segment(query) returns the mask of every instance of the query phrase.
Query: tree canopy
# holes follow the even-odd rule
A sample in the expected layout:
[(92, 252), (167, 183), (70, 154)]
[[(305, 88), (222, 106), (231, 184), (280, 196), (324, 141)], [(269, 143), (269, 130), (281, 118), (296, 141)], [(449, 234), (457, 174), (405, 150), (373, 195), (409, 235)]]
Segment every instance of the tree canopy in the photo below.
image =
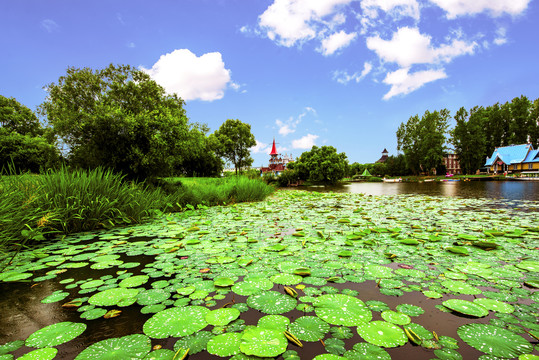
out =
[(47, 131), (42, 125), (33, 111), (21, 104), (15, 98), (7, 98), (0, 95), (0, 170), (14, 165), (15, 171), (29, 171), (35, 173), (58, 164), (60, 156), (52, 138)]
[(414, 173), (424, 172), (428, 172), (440, 166), (443, 162), (443, 155), (445, 148), (447, 130), (449, 125), (448, 120), (450, 116), (450, 112), (446, 109), (432, 112), (427, 111), (420, 119), (418, 115), (410, 117), (406, 123), (401, 123), (397, 131), (397, 141), (398, 145), (397, 150), (403, 150), (407, 165)]
[(243, 168), (248, 167), (252, 164), (253, 160), (250, 155), (250, 148), (256, 145), (255, 137), (251, 132), (251, 126), (236, 119), (227, 119), (213, 135), (215, 137), (212, 140), (216, 147), (216, 153), (223, 157), (234, 164), (236, 174)]
[(175, 95), (167, 95), (163, 89), (145, 73), (130, 66), (124, 65), (116, 66), (112, 65), (100, 70), (68, 68), (66, 75), (59, 78), (58, 82), (47, 85), (48, 98), (40, 107), (42, 114), (46, 115), (55, 132), (68, 147), (68, 158), (72, 165), (88, 168), (103, 166), (123, 173), (132, 178), (142, 178), (167, 175), (182, 161), (188, 148), (184, 146), (190, 129), (183, 105), (184, 101)]
[(310, 151), (303, 152), (294, 164), (293, 168), (297, 173), (300, 179), (329, 184), (335, 184), (339, 181), (346, 175), (348, 164), (346, 153), (337, 153), (337, 149), (332, 146), (323, 146), (321, 147), (313, 146)]

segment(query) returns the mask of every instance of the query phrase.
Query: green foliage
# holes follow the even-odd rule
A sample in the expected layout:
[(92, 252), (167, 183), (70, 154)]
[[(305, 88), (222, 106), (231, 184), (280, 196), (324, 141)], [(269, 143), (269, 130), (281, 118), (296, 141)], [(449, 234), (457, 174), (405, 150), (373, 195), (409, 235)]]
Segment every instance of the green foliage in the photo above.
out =
[(42, 114), (46, 115), (55, 132), (68, 147), (71, 164), (84, 168), (95, 168), (102, 166), (124, 174), (131, 178), (145, 178), (149, 176), (169, 175), (176, 165), (182, 161), (184, 153), (190, 149), (186, 144), (189, 130), (182, 100), (174, 95), (166, 95), (164, 89), (143, 72), (128, 66), (110, 66), (101, 70), (68, 68), (66, 75), (59, 78), (58, 82), (47, 85), (48, 98), (40, 107)]
[(474, 107), (471, 112), (468, 119), (468, 112), (463, 108), (459, 109), (455, 116), (456, 124), (455, 128), (451, 131), (453, 145), (455, 146), (455, 151), (458, 157), (461, 169), (464, 174), (472, 174), (484, 164), (486, 144), (486, 126), (488, 119), (488, 113), (481, 107)]
[(345, 175), (348, 164), (346, 154), (342, 153), (338, 154), (336, 149), (331, 146), (323, 146), (321, 147), (313, 146), (312, 149), (301, 154), (300, 158), (294, 163), (294, 170), (299, 178), (299, 179), (328, 184), (334, 184), (341, 180)]
[(448, 120), (450, 116), (449, 110), (443, 109), (441, 110), (432, 112), (426, 111), (422, 118), (417, 115), (410, 117), (406, 123), (401, 123), (397, 131), (398, 150), (403, 150), (407, 165), (415, 174), (421, 172), (428, 172), (442, 164), (446, 139), (445, 135), (448, 128)]
[(22, 135), (27, 135), (34, 137), (42, 135), (44, 131), (35, 114), (28, 108), (20, 103), (14, 98), (7, 98), (1, 95), (0, 96), (0, 127), (7, 130), (9, 132), (16, 132)]
[(215, 152), (216, 145), (215, 142), (215, 137), (205, 135), (208, 131), (208, 127), (204, 125), (194, 124), (188, 134), (184, 145), (188, 148), (182, 153), (182, 161), (176, 167), (175, 172), (188, 176), (210, 177), (217, 176), (223, 171), (223, 162)]
[(60, 160), (60, 156), (58, 151), (55, 146), (51, 144), (43, 137), (34, 137), (28, 134), (24, 135), (14, 131), (9, 132), (6, 128), (0, 128), (0, 168), (6, 169), (12, 165), (16, 171), (20, 172), (29, 171), (33, 173), (38, 173), (45, 169), (58, 166)]
[(254, 136), (251, 132), (251, 126), (238, 120), (227, 119), (213, 135), (215, 137), (216, 153), (223, 157), (234, 164), (236, 173), (243, 168), (249, 167), (252, 164), (253, 160), (250, 156), (250, 148), (256, 145), (256, 142)]
[(281, 172), (279, 176), (277, 178), (277, 184), (281, 187), (285, 187), (291, 184), (296, 183), (298, 182), (299, 178), (298, 174), (295, 170), (285, 169), (285, 170)]

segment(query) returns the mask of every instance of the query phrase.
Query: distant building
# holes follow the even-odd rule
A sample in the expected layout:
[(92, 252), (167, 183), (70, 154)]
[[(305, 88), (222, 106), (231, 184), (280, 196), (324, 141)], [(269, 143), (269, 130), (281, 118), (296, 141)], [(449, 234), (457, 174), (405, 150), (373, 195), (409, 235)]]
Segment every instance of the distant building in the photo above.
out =
[(446, 168), (446, 172), (450, 174), (461, 174), (462, 172), (458, 158), (457, 154), (453, 153), (445, 153), (443, 156), (443, 164)]
[(261, 167), (261, 174), (269, 172), (275, 173), (273, 174), (278, 175), (286, 169), (287, 164), (294, 161), (293, 157), (290, 155), (283, 155), (278, 153), (276, 148), (275, 139), (273, 141), (272, 149), (269, 155), (270, 155), (269, 166), (267, 167)]
[(485, 165), (488, 172), (499, 173), (520, 173), (528, 175), (535, 175), (539, 174), (539, 150), (534, 150), (532, 144), (521, 144), (495, 148), (490, 158), (487, 158)]
[(388, 157), (388, 152), (386, 148), (384, 148), (384, 150), (382, 152), (382, 157), (378, 160), (374, 163), (385, 163), (387, 161)]

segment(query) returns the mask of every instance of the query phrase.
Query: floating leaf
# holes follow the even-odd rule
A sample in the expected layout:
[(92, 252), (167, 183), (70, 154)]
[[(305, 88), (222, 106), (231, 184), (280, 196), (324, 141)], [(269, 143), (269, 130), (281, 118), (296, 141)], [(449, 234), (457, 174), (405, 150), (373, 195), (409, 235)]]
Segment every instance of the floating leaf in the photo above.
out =
[(470, 346), (478, 350), (491, 355), (503, 358), (513, 358), (523, 354), (531, 353), (533, 349), (533, 345), (520, 336), (506, 329), (501, 328), (497, 326), (486, 324), (468, 324), (459, 327), (457, 330), (459, 337)]
[(347, 359), (352, 360), (361, 360), (365, 359), (374, 360), (391, 360), (391, 356), (385, 350), (378, 346), (368, 343), (363, 342), (354, 344), (353, 350), (345, 352), (344, 355)]
[(450, 280), (446, 280), (441, 283), (444, 287), (445, 287), (452, 291), (462, 294), (470, 295), (474, 295), (481, 294), (482, 291), (480, 289), (466, 283), (462, 281)]
[(58, 351), (56, 348), (41, 348), (43, 349), (38, 349), (25, 354), (17, 358), (19, 360), (50, 360), (55, 358)]
[(446, 307), (454, 311), (467, 315), (478, 317), (483, 317), (488, 315), (488, 310), (482, 306), (466, 300), (458, 299), (451, 299), (443, 302), (442, 304)]
[(410, 317), (407, 315), (402, 313), (389, 310), (388, 310), (381, 312), (381, 317), (386, 321), (393, 324), (400, 325), (406, 325), (410, 323), (411, 321)]
[(509, 314), (514, 312), (515, 308), (511, 305), (495, 299), (482, 298), (474, 299), (474, 303), (478, 304), (484, 307), (489, 310), (499, 312), (497, 313), (502, 313)]
[(28, 337), (25, 343), (26, 346), (37, 348), (53, 347), (69, 341), (77, 337), (84, 332), (88, 325), (82, 323), (64, 322), (59, 323), (53, 324), (36, 331)]
[(252, 355), (260, 357), (275, 357), (285, 352), (288, 342), (282, 331), (258, 327), (250, 327), (245, 330), (241, 338), (240, 351), (247, 355)]
[(274, 291), (266, 291), (256, 295), (251, 295), (247, 300), (247, 304), (252, 308), (260, 311), (266, 314), (280, 314), (285, 313), (294, 309), (297, 303), (295, 299), (287, 295)]
[(219, 326), (224, 326), (228, 324), (232, 321), (238, 318), (240, 314), (240, 310), (233, 308), (222, 308), (220, 309), (213, 310), (206, 314), (205, 319), (210, 325)]
[(240, 343), (242, 335), (238, 333), (227, 333), (218, 335), (209, 340), (207, 344), (207, 351), (211, 354), (216, 355), (221, 357), (225, 357), (234, 355), (240, 352)]
[(120, 304), (123, 302), (127, 302), (132, 301), (133, 304), (136, 300), (136, 297), (140, 291), (137, 289), (113, 288), (112, 289), (108, 289), (93, 295), (88, 300), (89, 303), (94, 305), (101, 306), (112, 306)]
[(158, 313), (153, 315), (150, 319), (145, 322), (143, 326), (143, 332), (147, 335), (153, 338), (158, 339), (170, 337), (178, 337), (190, 335), (202, 329), (208, 325), (205, 316), (210, 310), (204, 307), (198, 306), (187, 306), (183, 307), (167, 309)]
[(284, 332), (288, 327), (290, 323), (290, 318), (280, 315), (266, 315), (259, 319), (258, 323), (258, 327), (262, 328), (266, 328), (280, 331)]
[(408, 338), (403, 330), (397, 326), (384, 321), (372, 321), (372, 322), (359, 326), (357, 330), (359, 335), (368, 342), (376, 346), (391, 347), (396, 347), (404, 345), (408, 340)]
[(313, 303), (316, 315), (325, 321), (333, 325), (356, 326), (360, 325), (369, 321), (372, 319), (372, 313), (364, 302), (351, 296), (342, 294), (328, 294), (318, 297)]
[(151, 341), (147, 336), (140, 334), (133, 334), (118, 338), (106, 339), (93, 344), (81, 352), (74, 360), (84, 360), (107, 359), (113, 360), (132, 359), (140, 359), (147, 355), (151, 350)]
[(194, 334), (181, 338), (177, 340), (174, 346), (174, 351), (176, 352), (180, 349), (189, 349), (189, 354), (193, 355), (202, 351), (206, 349), (207, 344), (210, 339), (215, 336), (208, 331), (199, 331)]
[(325, 334), (331, 329), (328, 323), (315, 316), (304, 316), (297, 319), (289, 325), (289, 331), (294, 335), (300, 340), (313, 342), (324, 338)]
[(144, 284), (149, 280), (149, 276), (147, 275), (135, 275), (137, 276), (132, 276), (122, 280), (119, 284), (119, 287), (126, 288), (138, 287)]

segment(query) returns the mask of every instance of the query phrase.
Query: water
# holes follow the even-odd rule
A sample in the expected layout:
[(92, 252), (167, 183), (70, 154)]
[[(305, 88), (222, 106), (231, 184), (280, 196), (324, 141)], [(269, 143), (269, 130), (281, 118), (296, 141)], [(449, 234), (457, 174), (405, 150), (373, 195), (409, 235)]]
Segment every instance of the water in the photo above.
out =
[(367, 195), (388, 195), (411, 194), (419, 194), (433, 196), (460, 197), (465, 198), (480, 198), (539, 201), (539, 181), (449, 181), (445, 182), (423, 182), (381, 183), (357, 182), (344, 185), (327, 187), (321, 186), (316, 186), (300, 187), (300, 189), (325, 192), (330, 191), (344, 193), (363, 193)]

